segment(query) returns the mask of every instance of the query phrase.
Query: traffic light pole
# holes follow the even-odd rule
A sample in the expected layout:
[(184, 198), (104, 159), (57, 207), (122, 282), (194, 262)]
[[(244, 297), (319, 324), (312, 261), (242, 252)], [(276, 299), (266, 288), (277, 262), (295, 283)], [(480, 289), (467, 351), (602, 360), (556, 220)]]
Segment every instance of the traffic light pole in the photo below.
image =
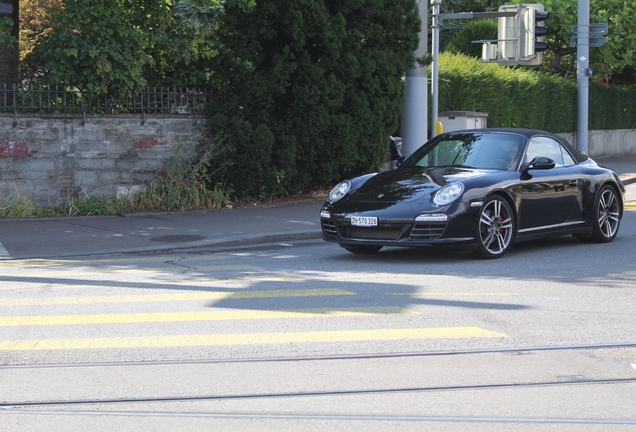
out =
[(578, 0), (577, 45), (577, 123), (576, 148), (584, 154), (588, 155), (588, 132), (589, 110), (589, 78), (592, 74), (589, 65), (589, 14), (590, 4), (589, 0)]
[(431, 0), (432, 7), (432, 39), (433, 59), (432, 68), (431, 91), (432, 100), (431, 107), (431, 137), (435, 137), (437, 134), (438, 110), (439, 90), (439, 49), (440, 29), (441, 25), (440, 18), (440, 13), (442, 0)]
[(440, 14), (442, 0), (430, 0), (432, 6), (432, 46), (433, 54), (431, 88), (431, 137), (437, 136), (439, 89), (439, 45), (441, 25), (445, 19), (466, 19), (487, 18), (512, 17), (516, 15), (516, 12), (478, 12), (452, 13)]

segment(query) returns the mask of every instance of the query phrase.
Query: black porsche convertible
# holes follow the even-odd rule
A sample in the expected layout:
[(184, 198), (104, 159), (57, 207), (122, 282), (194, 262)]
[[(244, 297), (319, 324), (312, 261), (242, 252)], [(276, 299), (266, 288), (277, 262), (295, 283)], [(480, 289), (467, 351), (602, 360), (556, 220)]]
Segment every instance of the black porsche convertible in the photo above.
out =
[(375, 253), (385, 246), (431, 246), (472, 248), (480, 258), (497, 258), (503, 256), (513, 242), (551, 236), (572, 235), (583, 241), (610, 242), (617, 236), (623, 211), (625, 188), (616, 173), (600, 166), (590, 158), (576, 150), (563, 138), (544, 131), (523, 129), (477, 129), (444, 133), (430, 140), (406, 159), (395, 170), (369, 174), (340, 182), (331, 191), (320, 212), (323, 240), (337, 243), (350, 252), (361, 254)]

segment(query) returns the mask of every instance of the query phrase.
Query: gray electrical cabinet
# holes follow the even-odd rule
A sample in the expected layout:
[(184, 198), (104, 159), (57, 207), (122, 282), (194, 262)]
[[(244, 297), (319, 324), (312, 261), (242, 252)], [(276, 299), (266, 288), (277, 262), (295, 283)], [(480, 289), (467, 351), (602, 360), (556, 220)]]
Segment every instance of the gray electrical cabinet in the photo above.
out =
[(466, 129), (479, 129), (487, 127), (487, 120), (488, 114), (483, 112), (461, 111), (447, 111), (438, 113), (438, 121), (442, 123), (443, 132), (449, 132)]

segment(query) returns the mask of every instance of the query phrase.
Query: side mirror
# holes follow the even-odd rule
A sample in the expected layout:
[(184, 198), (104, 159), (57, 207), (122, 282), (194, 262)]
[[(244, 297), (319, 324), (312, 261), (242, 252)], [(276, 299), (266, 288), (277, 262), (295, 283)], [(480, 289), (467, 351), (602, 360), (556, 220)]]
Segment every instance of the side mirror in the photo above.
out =
[(527, 163), (523, 164), (522, 171), (526, 172), (530, 169), (546, 170), (551, 169), (555, 167), (555, 163), (552, 159), (545, 157), (539, 157), (534, 157), (534, 159)]

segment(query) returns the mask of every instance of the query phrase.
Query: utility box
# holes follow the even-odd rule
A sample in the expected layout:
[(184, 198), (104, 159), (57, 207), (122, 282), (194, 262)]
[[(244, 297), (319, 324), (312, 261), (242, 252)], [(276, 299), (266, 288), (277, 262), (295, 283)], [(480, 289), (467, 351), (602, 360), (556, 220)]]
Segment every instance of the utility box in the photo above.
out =
[(488, 115), (487, 113), (467, 111), (447, 111), (438, 113), (438, 121), (442, 123), (443, 128), (443, 132), (448, 132), (467, 129), (479, 129), (487, 127), (487, 119)]

